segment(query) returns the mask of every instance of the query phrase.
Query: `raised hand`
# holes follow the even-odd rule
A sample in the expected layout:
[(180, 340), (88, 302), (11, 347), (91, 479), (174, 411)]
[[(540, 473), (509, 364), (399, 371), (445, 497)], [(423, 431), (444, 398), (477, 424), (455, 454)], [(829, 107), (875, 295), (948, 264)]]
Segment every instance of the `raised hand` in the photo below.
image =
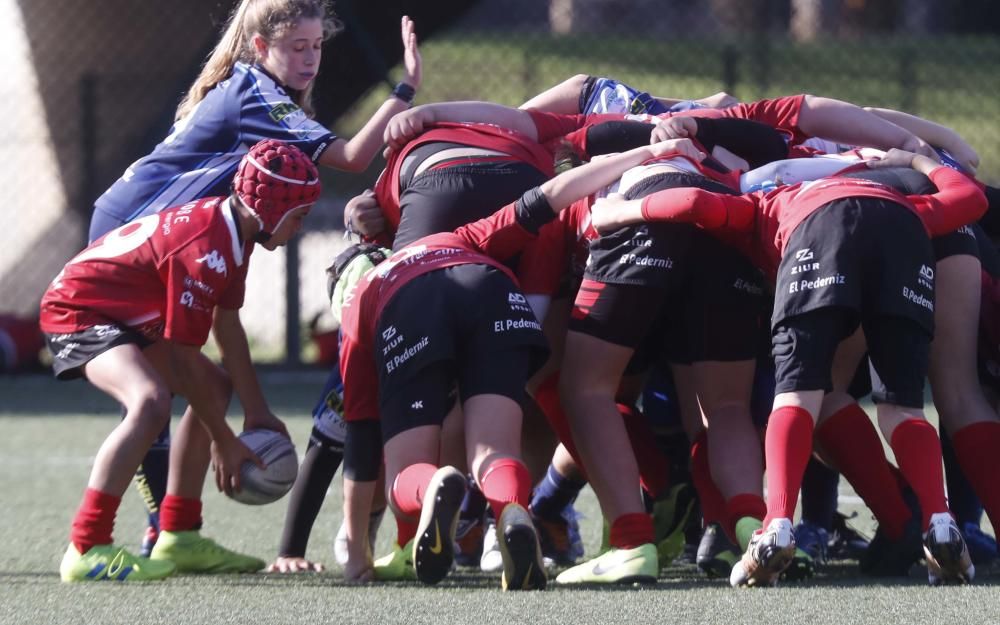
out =
[(410, 85), (416, 89), (420, 87), (422, 76), (422, 59), (418, 48), (416, 35), (414, 31), (414, 21), (407, 16), (403, 16), (401, 22), (401, 33), (404, 50), (404, 76), (403, 81)]

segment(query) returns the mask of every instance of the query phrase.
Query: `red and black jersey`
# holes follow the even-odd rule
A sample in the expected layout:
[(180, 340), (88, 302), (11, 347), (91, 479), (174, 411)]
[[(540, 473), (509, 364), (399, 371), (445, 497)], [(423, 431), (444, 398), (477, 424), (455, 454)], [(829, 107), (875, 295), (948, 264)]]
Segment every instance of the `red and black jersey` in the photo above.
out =
[(429, 130), (410, 141), (400, 150), (393, 152), (376, 184), (375, 193), (390, 230), (395, 232), (400, 220), (400, 172), (405, 158), (418, 147), (434, 142), (456, 144), (498, 151), (511, 156), (515, 160), (530, 164), (548, 177), (554, 176), (553, 152), (544, 145), (554, 138), (562, 136), (580, 124), (584, 115), (563, 115), (532, 110), (528, 112), (535, 124), (538, 138), (537, 142), (517, 131), (489, 124), (473, 123), (440, 122), (430, 125)]
[(523, 250), (536, 236), (520, 225), (517, 219), (517, 202), (510, 204), (488, 217), (459, 228), (453, 232), (429, 235), (403, 248), (365, 275), (345, 298), (342, 309), (340, 365), (344, 378), (344, 416), (347, 421), (378, 419), (378, 379), (374, 356), (374, 334), (382, 311), (400, 287), (423, 274), (461, 264), (486, 264), (504, 272), (516, 282), (515, 276), (503, 263)]
[(595, 198), (591, 196), (579, 200), (560, 212), (559, 216), (540, 231), (538, 239), (526, 247), (520, 258), (518, 275), (523, 293), (527, 295), (540, 295), (555, 296), (566, 279), (577, 284), (582, 277), (589, 253), (589, 241), (599, 235), (590, 222), (590, 208)]
[(189, 345), (203, 345), (207, 340), (215, 306), (236, 309), (243, 305), (247, 264), (254, 244), (241, 245), (232, 208), (224, 202), (224, 196), (202, 199), (148, 216), (107, 233), (70, 261), (53, 281), (42, 299), (40, 326), (48, 334), (74, 333), (110, 320), (135, 330), (154, 340), (161, 337)]
[[(654, 124), (661, 120), (676, 116), (686, 116), (706, 118), (733, 118), (754, 121), (773, 127), (783, 135), (791, 148), (799, 145), (810, 138), (799, 128), (799, 118), (805, 95), (799, 95), (760, 100), (750, 103), (741, 103), (725, 109), (701, 108), (678, 112), (670, 112), (657, 115), (641, 114), (609, 113), (580, 116), (565, 116), (563, 127), (573, 121), (579, 122), (578, 126), (568, 131), (563, 139), (575, 152), (585, 158), (591, 153), (587, 144), (587, 131), (593, 126), (611, 121), (638, 121)], [(792, 155), (810, 156), (814, 151), (806, 150), (799, 152), (793, 150)]]
[(904, 195), (885, 185), (857, 178), (831, 177), (779, 188), (768, 192), (758, 192), (737, 196), (718, 195), (700, 189), (688, 188), (671, 189), (648, 196), (643, 202), (643, 214), (647, 219), (690, 222), (714, 231), (752, 234), (758, 253), (753, 256), (762, 270), (773, 278), (791, 234), (806, 218), (825, 204), (845, 197), (871, 197), (884, 199), (901, 205), (916, 213), (930, 236), (945, 234), (977, 220), (987, 209), (986, 199), (976, 183), (963, 174), (946, 167), (937, 167), (929, 176), (938, 188), (938, 193), (922, 195)]
[(721, 109), (704, 108), (660, 115), (659, 117), (684, 116), (744, 119), (763, 123), (776, 129), (784, 135), (788, 144), (794, 146), (798, 145), (811, 138), (799, 128), (799, 119), (805, 94), (769, 99), (765, 99), (749, 103), (740, 103), (732, 107)]

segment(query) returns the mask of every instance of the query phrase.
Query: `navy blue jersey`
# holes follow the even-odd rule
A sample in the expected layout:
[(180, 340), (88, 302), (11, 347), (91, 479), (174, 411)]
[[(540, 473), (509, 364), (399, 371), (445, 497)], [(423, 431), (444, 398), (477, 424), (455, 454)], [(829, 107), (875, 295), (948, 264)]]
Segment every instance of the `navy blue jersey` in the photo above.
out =
[[(114, 219), (126, 222), (204, 197), (229, 195), (231, 182), (242, 156), (257, 142), (266, 138), (274, 138), (296, 145), (315, 161), (336, 138), (327, 128), (306, 116), (279, 84), (259, 66), (236, 63), (231, 77), (217, 85), (189, 114), (175, 124), (170, 133), (151, 153), (130, 165), (122, 176), (96, 202), (95, 209)], [(91, 237), (103, 235), (92, 231)]]

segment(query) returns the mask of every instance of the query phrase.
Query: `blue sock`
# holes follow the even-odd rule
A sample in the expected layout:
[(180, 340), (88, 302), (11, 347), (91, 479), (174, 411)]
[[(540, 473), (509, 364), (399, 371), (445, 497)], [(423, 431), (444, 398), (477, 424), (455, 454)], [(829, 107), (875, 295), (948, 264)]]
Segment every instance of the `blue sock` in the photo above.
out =
[(582, 488), (586, 485), (586, 481), (569, 478), (562, 475), (550, 464), (545, 477), (535, 487), (530, 506), (534, 515), (544, 519), (559, 519), (563, 509), (574, 502)]
[(481, 519), (486, 511), (487, 507), (487, 501), (475, 482), (471, 478), (460, 508), (460, 519), (465, 520)]
[(983, 508), (970, 483), (959, 465), (953, 446), (947, 433), (943, 429), (940, 434), (943, 460), (945, 472), (949, 507), (961, 527), (966, 523), (971, 523), (977, 526), (981, 523)]
[(834, 516), (837, 508), (838, 488), (840, 474), (815, 459), (811, 458), (804, 473), (801, 490), (802, 504), (802, 520), (827, 530), (831, 531)]

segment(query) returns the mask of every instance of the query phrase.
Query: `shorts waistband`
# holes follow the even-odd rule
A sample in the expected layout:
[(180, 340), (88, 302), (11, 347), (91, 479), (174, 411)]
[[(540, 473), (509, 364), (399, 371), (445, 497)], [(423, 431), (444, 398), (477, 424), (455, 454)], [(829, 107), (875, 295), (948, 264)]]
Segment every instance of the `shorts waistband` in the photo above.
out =
[[(414, 178), (423, 173), (435, 165), (448, 160), (467, 158), (486, 157), (509, 157), (510, 155), (500, 151), (474, 147), (465, 147), (447, 148), (428, 156), (421, 161), (416, 167), (413, 174)], [(407, 170), (413, 164), (409, 159), (417, 158), (416, 154), (405, 157), (402, 167), (403, 170)]]

